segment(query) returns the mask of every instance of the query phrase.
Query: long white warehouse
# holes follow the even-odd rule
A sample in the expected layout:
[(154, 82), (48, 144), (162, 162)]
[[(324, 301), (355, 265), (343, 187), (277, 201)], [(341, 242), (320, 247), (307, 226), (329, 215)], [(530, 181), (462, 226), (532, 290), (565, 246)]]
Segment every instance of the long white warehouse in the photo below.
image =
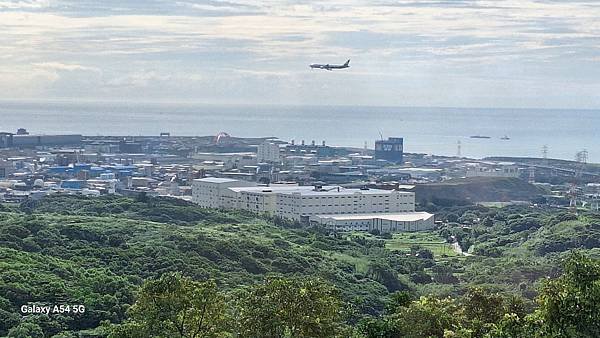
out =
[(405, 212), (407, 213), (383, 214), (367, 214), (345, 215), (319, 215), (310, 217), (311, 224), (317, 224), (322, 226), (331, 231), (368, 231), (377, 230), (382, 233), (389, 232), (406, 232), (419, 231), (433, 229), (435, 224), (434, 219), (434, 215), (426, 212)]
[(384, 214), (392, 214), (415, 213), (415, 196), (413, 192), (373, 189), (348, 189), (338, 186), (324, 186), (320, 187), (306, 186), (258, 186), (250, 182), (219, 178), (205, 178), (194, 180), (192, 188), (193, 201), (203, 207), (247, 210), (258, 213), (265, 213), (289, 219), (306, 222), (324, 219), (333, 216)]

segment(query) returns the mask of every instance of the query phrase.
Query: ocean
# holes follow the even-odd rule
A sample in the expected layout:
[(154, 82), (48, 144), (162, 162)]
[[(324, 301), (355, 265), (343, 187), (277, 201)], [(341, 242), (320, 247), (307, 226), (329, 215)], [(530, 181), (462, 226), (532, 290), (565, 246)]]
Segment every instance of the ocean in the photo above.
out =
[[(459, 141), (462, 156), (478, 158), (489, 156), (522, 156), (541, 157), (543, 147), (547, 146), (547, 157), (573, 160), (577, 151), (587, 149), (589, 162), (600, 162), (600, 110), (497, 109), (400, 107), (317, 106), (235, 105), (107, 103), (33, 102), (0, 101), (0, 131), (15, 132), (17, 128), (26, 128), (31, 134), (80, 133), (86, 135), (158, 135), (163, 131), (175, 136), (193, 136), (214, 135), (221, 132), (240, 137), (274, 136), (284, 140), (325, 142), (330, 145), (363, 147), (366, 141), (369, 148), (373, 148), (376, 139), (391, 137), (404, 137), (405, 151), (444, 155), (457, 155)], [(469, 138), (474, 135), (490, 136), (489, 139)], [(510, 140), (502, 140), (506, 135)]]

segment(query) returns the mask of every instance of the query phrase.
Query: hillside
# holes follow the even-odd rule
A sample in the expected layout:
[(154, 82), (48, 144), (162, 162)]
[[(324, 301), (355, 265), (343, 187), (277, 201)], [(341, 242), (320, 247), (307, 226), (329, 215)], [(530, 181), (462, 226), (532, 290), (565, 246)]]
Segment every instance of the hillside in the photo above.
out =
[[(363, 233), (328, 235), (318, 229), (296, 228), (279, 220), (250, 214), (202, 209), (190, 203), (168, 199), (136, 200), (118, 197), (86, 198), (67, 196), (52, 196), (39, 201), (25, 203), (18, 208), (0, 208), (0, 336), (17, 327), (22, 320), (19, 310), (20, 304), (69, 302), (86, 305), (85, 315), (71, 316), (33, 317), (47, 338), (64, 331), (84, 333), (89, 337), (105, 337), (94, 330), (104, 321), (120, 323), (128, 317), (127, 310), (137, 299), (140, 286), (146, 281), (155, 280), (173, 271), (197, 281), (214, 279), (219, 289), (229, 297), (260, 284), (269, 276), (320, 278), (336, 287), (344, 304), (346, 324), (363, 333), (357, 336), (372, 337), (360, 323), (376, 323), (389, 313), (386, 304), (395, 299), (398, 291), (406, 291), (412, 298), (441, 296), (464, 297), (471, 286), (477, 285), (521, 297), (531, 312), (540, 280), (560, 275), (559, 262), (573, 249), (582, 249), (594, 258), (598, 256), (600, 215), (584, 213), (578, 217), (552, 210), (517, 207), (498, 209), (470, 206), (441, 209), (436, 217), (449, 220), (449, 224), (431, 232), (375, 236)], [(455, 239), (474, 256), (460, 256), (453, 252), (447, 241)], [(453, 222), (472, 225), (467, 229)]]
[[(126, 305), (132, 303), (134, 291), (145, 279), (160, 277), (163, 273), (177, 271), (196, 280), (214, 278), (222, 288), (230, 290), (259, 282), (268, 274), (321, 276), (339, 287), (345, 300), (354, 300), (359, 313), (374, 314), (381, 312), (388, 294), (401, 288), (408, 289), (410, 282), (402, 284), (394, 277), (389, 282), (368, 274), (369, 262), (379, 259), (401, 263), (397, 254), (382, 251), (383, 241), (375, 239), (355, 238), (332, 238), (316, 231), (278, 227), (271, 220), (247, 214), (230, 213), (201, 209), (188, 203), (175, 200), (136, 201), (131, 199), (112, 197), (92, 199), (55, 196), (41, 201), (22, 205), (22, 212), (10, 211), (0, 212), (0, 296), (0, 303), (8, 300), (7, 312), (18, 313), (16, 305), (31, 302), (45, 302), (67, 298), (77, 302), (85, 302), (90, 308), (85, 320), (76, 323), (60, 322), (55, 325), (72, 329), (93, 328), (106, 318), (117, 323), (124, 318)], [(14, 316), (0, 325), (0, 335), (17, 322)], [(359, 273), (352, 262), (364, 262)], [(418, 258), (412, 258), (413, 264), (422, 269)]]
[(475, 178), (449, 180), (442, 183), (423, 184), (415, 186), (415, 191), (419, 203), (424, 204), (433, 202), (434, 204), (455, 203), (500, 202), (501, 201), (527, 201), (546, 193), (542, 188), (533, 185), (516, 178), (474, 177)]

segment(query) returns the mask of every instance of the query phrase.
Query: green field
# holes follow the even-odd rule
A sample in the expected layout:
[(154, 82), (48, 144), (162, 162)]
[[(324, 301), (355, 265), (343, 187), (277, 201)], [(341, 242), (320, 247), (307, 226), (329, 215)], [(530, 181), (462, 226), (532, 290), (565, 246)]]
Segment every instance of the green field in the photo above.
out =
[(359, 257), (350, 255), (345, 253), (333, 252), (329, 254), (329, 257), (349, 264), (353, 265), (357, 272), (362, 273), (367, 273), (369, 264), (370, 263), (369, 259), (363, 256)]
[(446, 242), (446, 240), (435, 233), (431, 232), (418, 232), (416, 233), (400, 233), (394, 234), (392, 239), (386, 240), (386, 248), (390, 250), (410, 251), (411, 247), (417, 245), (428, 249), (432, 251), (436, 259), (443, 257), (449, 257), (458, 256), (450, 244)]

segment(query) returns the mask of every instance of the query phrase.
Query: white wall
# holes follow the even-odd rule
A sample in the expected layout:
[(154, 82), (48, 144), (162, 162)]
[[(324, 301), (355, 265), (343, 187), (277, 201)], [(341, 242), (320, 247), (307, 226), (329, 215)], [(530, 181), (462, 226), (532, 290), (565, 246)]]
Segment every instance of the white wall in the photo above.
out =
[(327, 230), (334, 231), (370, 231), (376, 229), (382, 232), (405, 232), (429, 230), (434, 228), (434, 215), (426, 213), (418, 213), (421, 214), (419, 219), (401, 220), (386, 219), (385, 215), (378, 216), (372, 215), (364, 215), (364, 217), (354, 217), (347, 219), (336, 219), (332, 217), (322, 216), (317, 216), (311, 217), (311, 222), (324, 226)]
[(495, 167), (483, 166), (477, 165), (479, 166), (468, 167), (466, 173), (466, 177), (510, 177), (519, 178), (519, 170), (517, 166), (499, 166)]
[(366, 192), (356, 191), (350, 194), (340, 194), (325, 192), (287, 195), (281, 194), (277, 196), (277, 215), (283, 217), (291, 218), (296, 220), (300, 220), (300, 216), (307, 216), (323, 214), (349, 214), (410, 212), (414, 211), (415, 205), (415, 195), (411, 192), (387, 191), (380, 190), (375, 193), (371, 190)]
[(197, 179), (192, 182), (192, 201), (203, 207), (212, 208), (216, 208), (237, 209), (237, 196), (227, 188), (234, 187), (241, 187), (254, 186), (255, 184), (251, 182), (234, 180), (219, 182), (214, 182), (209, 180)]
[(368, 190), (346, 189), (323, 191), (313, 191), (311, 187), (259, 187), (247, 189), (229, 189), (231, 188), (256, 186), (252, 182), (225, 180), (217, 182), (210, 179), (194, 180), (192, 187), (192, 201), (203, 207), (247, 210), (258, 213), (267, 213), (294, 220), (301, 220), (301, 216), (308, 216), (328, 214), (349, 214), (390, 213), (413, 212), (415, 208), (415, 196), (413, 192), (382, 190)]
[(259, 162), (280, 162), (280, 149), (278, 145), (270, 142), (264, 142), (258, 146), (257, 157)]

